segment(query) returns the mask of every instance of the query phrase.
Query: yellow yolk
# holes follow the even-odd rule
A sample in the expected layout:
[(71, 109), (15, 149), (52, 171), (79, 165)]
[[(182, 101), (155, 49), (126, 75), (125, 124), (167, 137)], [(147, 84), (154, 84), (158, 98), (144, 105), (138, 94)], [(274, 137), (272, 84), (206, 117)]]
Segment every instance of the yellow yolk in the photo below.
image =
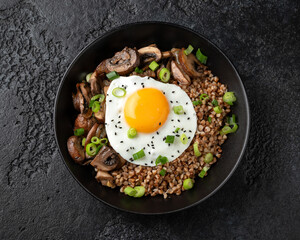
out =
[(153, 88), (145, 88), (137, 91), (132, 94), (127, 100), (125, 104), (124, 113), (125, 118), (130, 127), (135, 128), (139, 132), (145, 133), (149, 133), (153, 132), (157, 130), (164, 124), (167, 119), (169, 112), (169, 104), (164, 94), (160, 90)]

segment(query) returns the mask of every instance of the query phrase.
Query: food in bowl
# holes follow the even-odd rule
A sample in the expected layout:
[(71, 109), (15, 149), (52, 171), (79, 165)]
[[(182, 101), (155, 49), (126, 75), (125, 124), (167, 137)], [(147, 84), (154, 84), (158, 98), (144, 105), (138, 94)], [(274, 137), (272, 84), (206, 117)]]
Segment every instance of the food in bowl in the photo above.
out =
[(227, 138), (227, 134), (235, 132), (238, 127), (234, 114), (228, 118), (230, 107), (236, 100), (234, 93), (227, 91), (227, 87), (220, 82), (217, 76), (213, 75), (206, 65), (207, 57), (198, 49), (194, 56), (192, 45), (185, 49), (174, 48), (168, 51), (162, 51), (154, 44), (138, 49), (126, 47), (111, 58), (103, 60), (97, 67), (93, 73), (87, 74), (86, 79), (76, 85), (77, 92), (73, 94), (73, 106), (79, 112), (74, 124), (74, 135), (69, 138), (67, 144), (69, 153), (75, 162), (84, 166), (90, 165), (96, 170), (96, 178), (102, 185), (113, 188), (120, 187), (120, 191), (132, 197), (153, 196), (160, 194), (166, 198), (170, 194), (180, 195), (183, 191), (192, 189), (196, 176), (205, 177), (210, 168), (221, 156), (222, 151), (221, 146)]

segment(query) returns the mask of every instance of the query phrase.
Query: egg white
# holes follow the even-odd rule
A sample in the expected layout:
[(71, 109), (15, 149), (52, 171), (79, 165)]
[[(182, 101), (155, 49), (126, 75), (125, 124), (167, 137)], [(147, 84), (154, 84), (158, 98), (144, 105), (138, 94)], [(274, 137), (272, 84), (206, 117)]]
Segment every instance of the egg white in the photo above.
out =
[[(107, 92), (106, 101), (106, 105), (105, 126), (108, 139), (113, 149), (121, 155), (124, 159), (137, 165), (150, 166), (155, 166), (155, 160), (159, 155), (168, 157), (169, 162), (172, 161), (181, 155), (190, 144), (196, 131), (197, 125), (197, 117), (192, 102), (186, 93), (179, 87), (173, 84), (168, 84), (157, 81), (149, 77), (130, 76), (128, 77), (120, 77), (112, 81)], [(133, 93), (142, 88), (155, 88), (161, 90), (164, 94), (169, 102), (170, 112), (166, 121), (156, 132), (150, 133), (138, 133), (136, 137), (130, 140), (127, 136), (127, 132), (130, 127), (127, 123), (124, 116), (124, 106), (129, 96)], [(112, 92), (116, 87), (120, 87), (126, 89), (126, 94), (124, 97), (120, 98), (113, 96)], [(181, 105), (182, 105), (185, 113), (180, 115), (174, 113), (171, 107)], [(133, 160), (133, 154), (141, 150), (144, 149), (145, 157), (137, 160)], [(176, 135), (174, 143), (170, 144), (165, 143), (164, 137), (168, 135)], [(183, 144), (180, 140), (180, 134), (185, 133), (188, 139), (187, 144)], [(179, 127), (180, 129), (178, 133), (174, 133), (175, 129)]]

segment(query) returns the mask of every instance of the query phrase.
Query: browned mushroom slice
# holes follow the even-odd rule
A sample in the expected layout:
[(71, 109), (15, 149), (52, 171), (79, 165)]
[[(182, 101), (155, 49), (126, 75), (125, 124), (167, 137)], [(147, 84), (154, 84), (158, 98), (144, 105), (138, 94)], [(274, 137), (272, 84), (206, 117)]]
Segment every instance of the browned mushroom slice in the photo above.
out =
[(75, 109), (76, 110), (80, 112), (81, 112), (81, 109), (84, 110), (84, 99), (81, 92), (79, 91), (78, 90), (76, 94), (72, 93), (73, 103), (73, 105)]
[(83, 128), (85, 131), (85, 133), (88, 133), (92, 127), (95, 123), (96, 122), (95, 118), (86, 118), (82, 115), (84, 114), (78, 114), (78, 115), (75, 121), (74, 125), (74, 129)]
[(149, 77), (154, 78), (156, 77), (156, 73), (153, 71), (149, 69), (143, 72), (144, 73), (139, 73), (133, 72), (129, 75), (131, 76), (134, 75), (142, 77)]
[(85, 157), (84, 150), (81, 144), (81, 138), (77, 136), (72, 136), (68, 139), (67, 144), (67, 146), (69, 153), (72, 158), (76, 163), (83, 164)]
[(194, 54), (190, 53), (192, 54), (187, 55), (184, 53), (184, 49), (181, 49), (178, 54), (178, 60), (184, 71), (191, 77), (199, 77), (203, 74), (200, 73), (196, 70), (199, 65), (201, 64), (197, 59)]
[(87, 105), (89, 104), (91, 97), (91, 90), (90, 86), (86, 83), (79, 83), (75, 85), (79, 87), (82, 94), (85, 100)]
[(107, 59), (105, 60), (100, 63), (96, 69), (96, 72), (98, 75), (104, 72), (107, 73), (114, 71), (121, 75), (125, 75), (131, 72), (138, 66), (140, 62), (140, 58), (138, 53), (136, 49), (133, 49), (126, 47), (121, 51), (116, 53), (113, 58)]
[(163, 59), (172, 57), (173, 55), (171, 51), (164, 51), (166, 52), (162, 52), (162, 57)]
[(180, 84), (185, 85), (189, 85), (191, 83), (191, 79), (190, 78), (179, 66), (175, 61), (172, 61), (171, 64), (171, 71), (174, 79), (178, 81)]
[(141, 60), (143, 63), (147, 63), (150, 62), (155, 61), (157, 62), (161, 60), (162, 56), (162, 54), (160, 50), (155, 46), (148, 46), (146, 47), (140, 48), (138, 51), (140, 55)]
[(91, 165), (99, 170), (105, 171), (109, 171), (113, 170), (118, 166), (120, 159), (118, 155), (113, 149), (109, 147), (104, 145), (100, 150), (94, 159), (91, 163)]
[(105, 124), (99, 124), (99, 125), (96, 131), (95, 136), (101, 139), (106, 137), (106, 131), (104, 125)]
[(116, 165), (116, 169), (118, 169), (125, 165), (126, 161), (124, 158), (119, 155), (118, 155), (120, 160), (117, 166)]
[(93, 72), (93, 73), (90, 78), (89, 82), (91, 87), (91, 91), (92, 95), (96, 95), (101, 93), (101, 84), (99, 79), (100, 78), (95, 75), (97, 75), (96, 72)]
[(104, 171), (100, 171), (98, 170), (96, 175), (96, 179), (99, 183), (100, 181), (102, 185), (105, 186), (113, 188), (115, 187), (114, 181), (113, 177), (109, 173)]

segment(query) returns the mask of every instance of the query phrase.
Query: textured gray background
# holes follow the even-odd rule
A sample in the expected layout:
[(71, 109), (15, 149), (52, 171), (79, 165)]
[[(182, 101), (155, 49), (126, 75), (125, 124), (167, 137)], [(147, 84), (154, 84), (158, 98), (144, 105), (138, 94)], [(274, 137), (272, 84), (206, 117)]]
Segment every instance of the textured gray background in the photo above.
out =
[[(151, 1), (50, 1), (46, 0), (24, 1), (12, 1), (0, 0), (0, 124), (1, 128), (0, 141), (0, 239), (180, 239), (184, 238), (191, 239), (295, 239), (300, 236), (300, 166), (299, 141), (300, 43), (299, 0), (281, 1), (218, 0), (178, 1), (159, 0)], [(61, 161), (54, 139), (52, 124), (54, 98), (61, 78), (69, 63), (83, 47), (108, 30), (126, 23), (146, 20), (159, 20), (177, 23), (191, 28), (205, 35), (222, 49), (235, 64), (244, 82), (249, 99), (252, 113), (251, 135), (245, 156), (234, 174), (221, 190), (208, 200), (194, 208), (174, 214), (163, 216), (139, 216), (114, 210), (99, 202), (84, 191), (71, 176)]]

